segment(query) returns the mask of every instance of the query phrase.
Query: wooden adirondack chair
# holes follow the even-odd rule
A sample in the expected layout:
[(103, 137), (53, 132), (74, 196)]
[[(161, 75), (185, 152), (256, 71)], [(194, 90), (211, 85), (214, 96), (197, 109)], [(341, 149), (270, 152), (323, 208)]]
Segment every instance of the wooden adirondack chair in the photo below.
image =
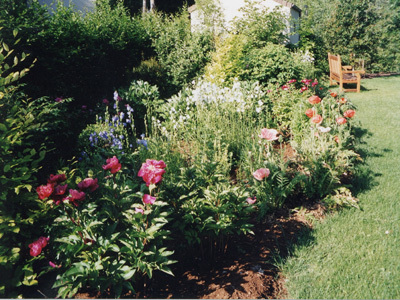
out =
[[(363, 74), (366, 72), (363, 70), (353, 70), (352, 66), (342, 66), (340, 55), (333, 55), (328, 52), (328, 57), (330, 72), (330, 84), (332, 85), (338, 83), (340, 87), (340, 91), (351, 92), (355, 92), (359, 93), (360, 91), (361, 74)], [(344, 89), (342, 85), (346, 83), (358, 84), (356, 89)]]

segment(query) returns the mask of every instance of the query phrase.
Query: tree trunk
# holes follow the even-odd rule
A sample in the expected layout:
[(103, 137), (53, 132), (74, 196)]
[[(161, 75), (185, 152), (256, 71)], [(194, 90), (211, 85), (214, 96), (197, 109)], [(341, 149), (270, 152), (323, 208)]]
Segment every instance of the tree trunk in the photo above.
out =
[(144, 13), (146, 13), (147, 9), (147, 0), (143, 0), (143, 4), (142, 11)]
[(153, 11), (155, 8), (155, 0), (150, 0), (150, 11)]

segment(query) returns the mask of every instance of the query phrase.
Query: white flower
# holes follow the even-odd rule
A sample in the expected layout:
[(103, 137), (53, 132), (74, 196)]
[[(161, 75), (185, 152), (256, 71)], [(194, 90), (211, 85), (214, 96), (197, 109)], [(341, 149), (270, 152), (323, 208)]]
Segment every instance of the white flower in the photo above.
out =
[(329, 132), (331, 129), (330, 127), (324, 127), (321, 126), (317, 127), (320, 132), (325, 133)]
[(257, 107), (256, 110), (257, 113), (260, 113), (262, 111), (262, 107)]

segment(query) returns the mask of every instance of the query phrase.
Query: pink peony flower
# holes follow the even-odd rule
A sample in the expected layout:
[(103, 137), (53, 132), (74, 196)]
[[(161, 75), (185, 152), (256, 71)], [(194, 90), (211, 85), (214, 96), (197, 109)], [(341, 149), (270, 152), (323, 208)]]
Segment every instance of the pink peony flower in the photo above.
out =
[(138, 173), (138, 176), (143, 178), (143, 179), (148, 187), (151, 184), (157, 184), (162, 181), (162, 176), (165, 172), (164, 168), (166, 168), (166, 167), (165, 163), (161, 160), (159, 161), (147, 159), (145, 163), (142, 164), (141, 168)]
[(258, 180), (261, 181), (265, 178), (267, 178), (269, 176), (270, 172), (270, 170), (266, 168), (261, 168), (257, 170), (253, 173), (253, 177)]
[(336, 119), (337, 124), (342, 125), (346, 123), (347, 123), (347, 122), (346, 118), (342, 117), (340, 117)]
[(265, 128), (261, 130), (261, 135), (260, 133), (259, 137), (268, 140), (266, 141), (271, 141), (279, 139), (278, 138), (278, 131), (274, 129), (269, 129)]
[(321, 102), (321, 98), (315, 95), (308, 98), (309, 103), (313, 105)]
[(144, 210), (141, 208), (136, 207), (135, 210), (136, 213), (141, 213), (143, 215), (144, 214)]
[(88, 189), (92, 192), (96, 190), (99, 186), (97, 183), (98, 183), (98, 179), (96, 178), (97, 179), (90, 178), (86, 178), (78, 184), (78, 188), (82, 191)]
[(51, 174), (48, 180), (48, 183), (52, 183), (57, 184), (63, 182), (67, 179), (65, 174), (59, 174), (55, 175)]
[(316, 78), (312, 84), (312, 87), (316, 87), (314, 86), (318, 85), (318, 81)]
[(150, 205), (154, 204), (155, 200), (156, 202), (156, 197), (154, 197), (148, 194), (145, 194), (142, 199), (143, 203), (148, 204), (152, 204)]
[(49, 183), (47, 185), (43, 185), (38, 187), (36, 190), (40, 199), (43, 200), (46, 198), (47, 198), (53, 193), (54, 189), (54, 188), (53, 184)]
[(113, 156), (113, 157), (106, 160), (106, 162), (107, 164), (102, 166), (103, 169), (106, 170), (110, 170), (111, 173), (114, 174), (120, 170), (121, 169), (121, 165), (116, 157), (117, 156)]
[(252, 197), (248, 197), (246, 200), (247, 203), (251, 205), (255, 204), (256, 201), (256, 197), (250, 198)]
[(303, 86), (302, 88), (301, 86), (300, 92), (303, 92), (309, 89), (308, 88), (307, 86)]
[(322, 116), (317, 114), (317, 115), (314, 116), (309, 120), (313, 123), (318, 124), (322, 123), (323, 119)]
[(296, 82), (298, 80), (294, 79), (291, 79), (293, 80), (288, 81), (288, 84), (291, 84)]
[(85, 198), (86, 193), (75, 190), (71, 189), (69, 191), (70, 195), (67, 199), (71, 202), (76, 206), (78, 206), (78, 202), (76, 201), (83, 201)]
[(55, 186), (53, 195), (64, 195), (67, 189), (68, 185), (66, 184), (64, 185), (59, 185)]
[(30, 255), (34, 257), (38, 256), (41, 253), (42, 249), (43, 248), (47, 246), (49, 239), (49, 238), (44, 237), (40, 237), (38, 240), (30, 244), (29, 245), (30, 251)]
[(61, 266), (62, 265), (57, 265), (51, 261), (49, 261), (49, 265), (53, 268), (60, 268)]
[(350, 118), (354, 117), (355, 113), (355, 111), (350, 109), (350, 110), (345, 111), (343, 115), (345, 116), (343, 117)]
[(289, 90), (289, 86), (288, 85), (284, 85), (280, 88), (282, 88), (282, 90)]

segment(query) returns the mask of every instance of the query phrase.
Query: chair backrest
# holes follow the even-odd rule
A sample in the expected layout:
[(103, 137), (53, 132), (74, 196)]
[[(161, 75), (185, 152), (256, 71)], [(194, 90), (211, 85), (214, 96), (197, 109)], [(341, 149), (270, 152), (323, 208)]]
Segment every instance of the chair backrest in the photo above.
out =
[(342, 66), (341, 65), (341, 60), (340, 55), (333, 55), (329, 53), (328, 54), (329, 65), (331, 76), (340, 77), (341, 75)]

